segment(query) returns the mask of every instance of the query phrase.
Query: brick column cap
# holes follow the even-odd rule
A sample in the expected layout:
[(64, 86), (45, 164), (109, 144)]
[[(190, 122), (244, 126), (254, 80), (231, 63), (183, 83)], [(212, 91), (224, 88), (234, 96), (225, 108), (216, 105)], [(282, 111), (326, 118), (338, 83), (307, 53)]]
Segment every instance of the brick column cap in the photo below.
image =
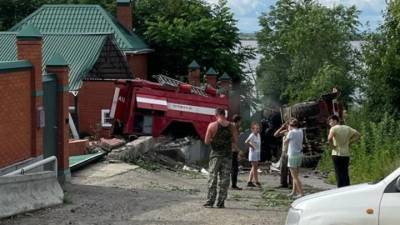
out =
[(217, 76), (218, 74), (214, 69), (213, 67), (210, 67), (206, 73), (207, 76)]
[(199, 69), (200, 67), (200, 66), (194, 59), (188, 66), (189, 69), (194, 69), (192, 70), (196, 69)]
[(38, 30), (31, 24), (27, 24), (29, 25), (24, 26), (18, 34), (16, 35), (17, 39), (29, 39), (27, 40), (34, 39), (42, 39), (42, 35), (39, 30)]
[(232, 80), (230, 76), (225, 72), (224, 73), (219, 79), (221, 81), (231, 81)]
[(48, 63), (47, 62), (46, 67), (68, 67), (68, 63), (65, 61), (64, 57), (62, 57), (59, 53), (55, 53), (50, 59)]
[(117, 4), (130, 4), (131, 2), (131, 0), (117, 0)]

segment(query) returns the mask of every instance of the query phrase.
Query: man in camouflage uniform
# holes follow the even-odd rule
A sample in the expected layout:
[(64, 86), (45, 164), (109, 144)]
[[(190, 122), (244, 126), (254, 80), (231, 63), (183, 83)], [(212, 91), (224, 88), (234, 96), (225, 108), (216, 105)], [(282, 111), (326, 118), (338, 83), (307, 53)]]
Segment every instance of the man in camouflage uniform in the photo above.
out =
[[(230, 122), (226, 120), (225, 110), (219, 107), (216, 111), (216, 117), (217, 121), (210, 123), (207, 129), (205, 140), (205, 143), (211, 145), (211, 150), (209, 160), (209, 173), (207, 201), (204, 206), (209, 208), (213, 207), (217, 194), (217, 182), (219, 187), (217, 206), (219, 208), (224, 208), (224, 202), (227, 197), (228, 190), (230, 182), (230, 177), (232, 158), (232, 144), (237, 144), (237, 140), (236, 130)], [(219, 184), (218, 181), (218, 176), (219, 178)]]

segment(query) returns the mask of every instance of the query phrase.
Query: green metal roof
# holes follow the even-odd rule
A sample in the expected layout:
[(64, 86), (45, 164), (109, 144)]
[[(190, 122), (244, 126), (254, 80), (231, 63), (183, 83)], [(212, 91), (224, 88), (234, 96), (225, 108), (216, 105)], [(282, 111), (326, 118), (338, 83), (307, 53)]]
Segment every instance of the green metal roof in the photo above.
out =
[(41, 38), (42, 36), (42, 35), (33, 25), (29, 24), (22, 29), (20, 31), (17, 35), (17, 37), (22, 38)]
[(0, 35), (0, 61), (13, 61), (17, 60), (16, 38), (16, 33), (6, 32), (1, 32)]
[(10, 61), (0, 62), (0, 72), (5, 71), (11, 71), (28, 68), (31, 68), (32, 66), (31, 62), (26, 60), (18, 60), (16, 61)]
[(144, 53), (153, 51), (149, 47), (145, 42), (132, 32), (127, 30), (124, 26), (117, 21), (117, 19), (101, 7), (97, 5), (44, 5), (9, 30), (11, 31), (19, 31), (26, 25), (31, 24), (43, 33), (66, 33), (70, 34), (77, 33), (112, 33), (120, 49), (125, 52)]
[(188, 66), (188, 68), (192, 69), (196, 69), (200, 68), (200, 66), (194, 59)]
[[(70, 71), (69, 74), (69, 91), (77, 91), (81, 86), (83, 80), (94, 66), (99, 57), (102, 50), (107, 40), (111, 38), (111, 34), (47, 34), (43, 33), (43, 59), (42, 66), (44, 75), (46, 73), (45, 68), (48, 63), (52, 61), (52, 57), (57, 53), (65, 59), (69, 66)], [(13, 61), (17, 60), (16, 32), (0, 32), (0, 61)]]
[(211, 76), (216, 76), (219, 74), (213, 69), (215, 68), (210, 67), (208, 71), (207, 70), (206, 75)]

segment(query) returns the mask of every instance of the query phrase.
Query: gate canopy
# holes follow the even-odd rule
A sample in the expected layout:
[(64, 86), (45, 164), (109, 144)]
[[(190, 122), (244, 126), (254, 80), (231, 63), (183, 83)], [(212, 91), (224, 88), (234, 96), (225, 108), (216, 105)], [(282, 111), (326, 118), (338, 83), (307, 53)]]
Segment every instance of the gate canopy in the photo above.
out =
[[(112, 34), (108, 33), (78, 34), (65, 34), (43, 33), (43, 58), (42, 63), (43, 75), (47, 74), (45, 68), (51, 57), (57, 53), (63, 57), (68, 64), (70, 69), (69, 78), (69, 91), (78, 91), (82, 84), (83, 80), (125, 79), (134, 78), (130, 71), (123, 53), (120, 51)], [(17, 60), (17, 52), (16, 39), (17, 33), (13, 32), (0, 32), (0, 61), (13, 61)]]

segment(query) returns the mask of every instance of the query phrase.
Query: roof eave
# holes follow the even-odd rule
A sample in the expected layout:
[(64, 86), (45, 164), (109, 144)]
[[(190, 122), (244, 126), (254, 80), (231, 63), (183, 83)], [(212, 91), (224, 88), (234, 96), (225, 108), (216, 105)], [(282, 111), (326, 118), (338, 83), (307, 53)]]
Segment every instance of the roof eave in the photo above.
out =
[(127, 54), (125, 53), (136, 54), (142, 54), (151, 53), (155, 51), (154, 49), (142, 49), (138, 50), (123, 50), (124, 53)]

